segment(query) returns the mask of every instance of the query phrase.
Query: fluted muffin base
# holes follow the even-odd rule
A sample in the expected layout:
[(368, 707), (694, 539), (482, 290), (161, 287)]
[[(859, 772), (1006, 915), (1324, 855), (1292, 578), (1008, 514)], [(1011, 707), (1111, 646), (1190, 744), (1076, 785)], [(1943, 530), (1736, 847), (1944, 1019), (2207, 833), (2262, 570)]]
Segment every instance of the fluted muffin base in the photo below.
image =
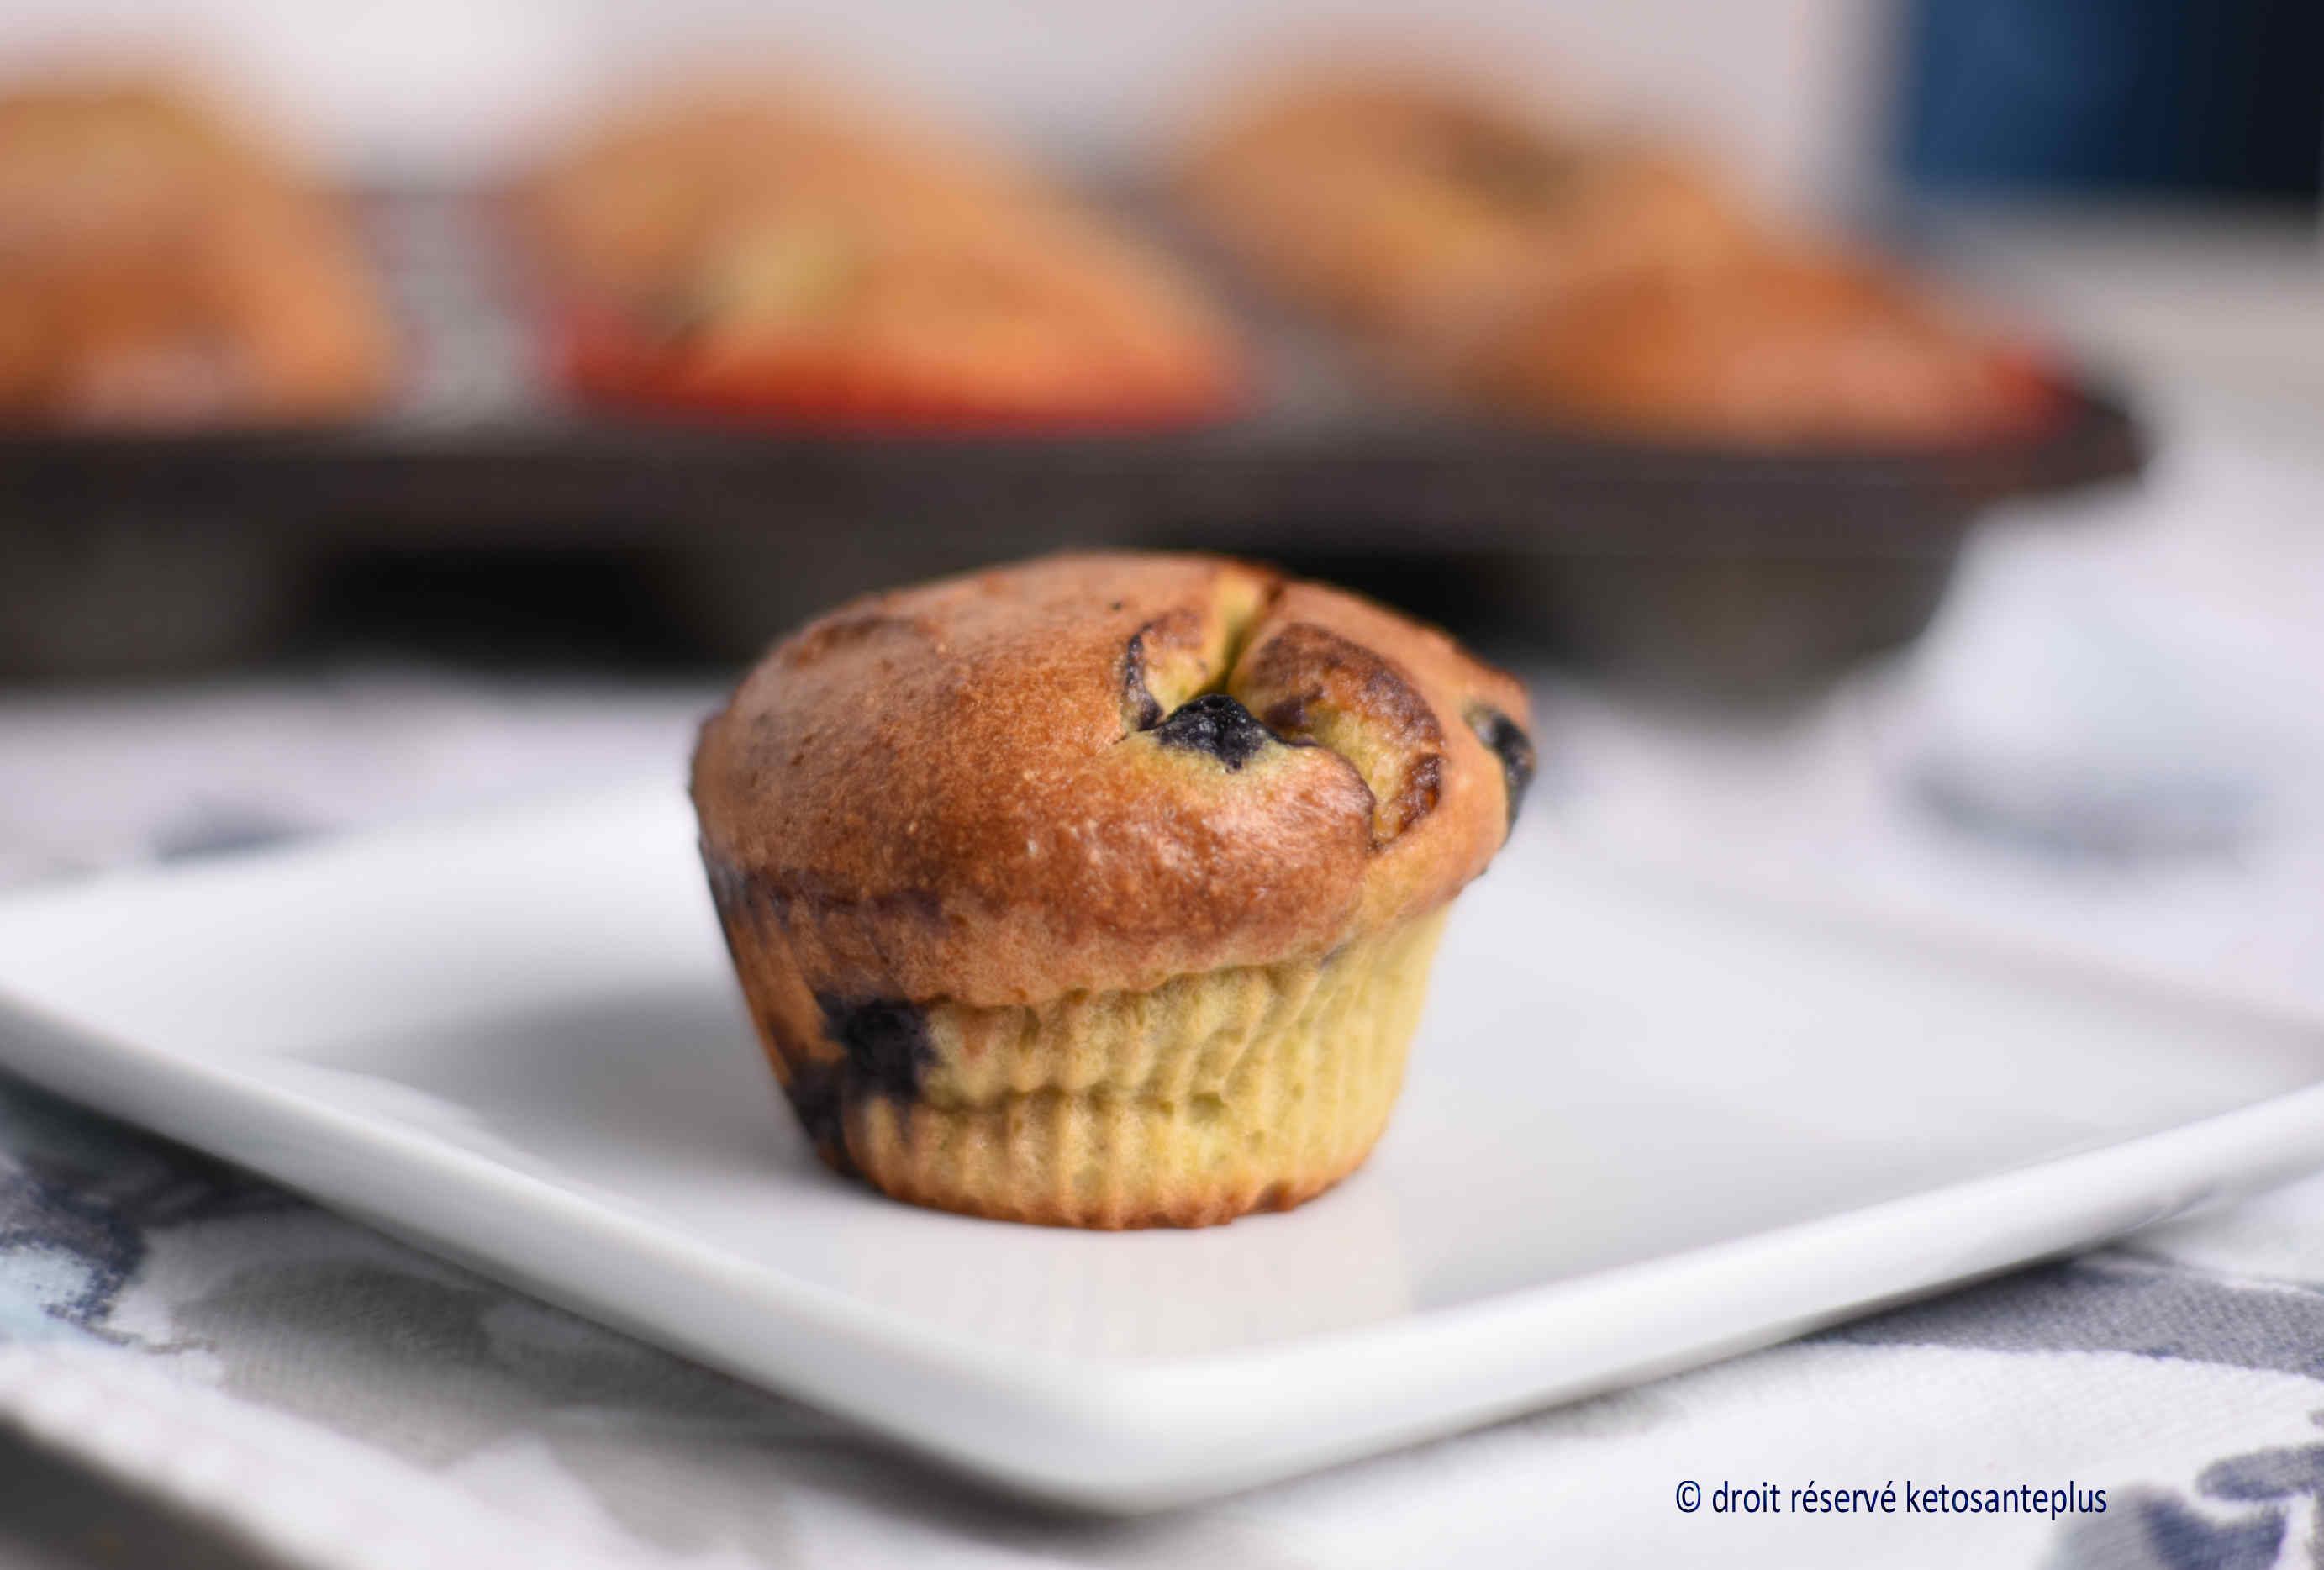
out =
[(740, 972), (771, 1063), (825, 1161), (909, 1203), (994, 1218), (1093, 1228), (1212, 1225), (1253, 1211), (1289, 1209), (1332, 1186), (1363, 1162), (1384, 1129), (1397, 1097), (1445, 913), (1442, 910), (1349, 942), (1322, 959), (1230, 968), (1175, 978), (1149, 990), (1072, 993), (1040, 1005), (994, 1007), (811, 999), (790, 963), (778, 924), (752, 910), (737, 881), (713, 879)]

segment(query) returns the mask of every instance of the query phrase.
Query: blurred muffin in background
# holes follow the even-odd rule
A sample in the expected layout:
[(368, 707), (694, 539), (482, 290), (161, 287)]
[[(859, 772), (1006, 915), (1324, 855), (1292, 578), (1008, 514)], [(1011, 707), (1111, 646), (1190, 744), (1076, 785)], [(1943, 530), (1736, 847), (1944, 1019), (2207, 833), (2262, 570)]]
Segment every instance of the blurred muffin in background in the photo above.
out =
[(1751, 236), (1740, 210), (1706, 166), (1659, 148), (1591, 141), (1486, 91), (1422, 79), (1360, 77), (1276, 87), (1222, 116), (1188, 162), (1183, 187), (1196, 214), (1235, 259), (1275, 290), (1406, 351), (1458, 351), (1536, 296), (1572, 290), (1646, 266), (1709, 267), (1745, 248)]
[(1792, 445), (1968, 441), (2034, 429), (2058, 403), (2060, 382), (2036, 350), (1972, 326), (1870, 260), (1824, 245), (1771, 245), (1717, 269), (1644, 268), (1536, 300), (1483, 343), (1462, 368), (1465, 389), (1499, 408), (1679, 439)]
[(0, 419), (34, 423), (173, 428), (300, 422), (349, 416), (376, 404), (390, 384), (392, 330), (346, 214), (272, 152), (193, 95), (161, 80), (57, 77), (0, 86)]
[(767, 83), (702, 88), (600, 129), (538, 177), (528, 204), (555, 298), (564, 376), (582, 395), (618, 402), (682, 407), (818, 427), (1139, 426), (1201, 420), (1227, 411), (1238, 397), (1239, 365), (1224, 326), (1167, 259), (1110, 227), (999, 154), (822, 91)]
[(1185, 163), (1181, 189), (1196, 219), (1237, 262), (1275, 292), (1351, 330), (1397, 374), (1435, 392), (1515, 413), (1659, 436), (1761, 443), (1935, 442), (1970, 439), (2038, 420), (2054, 395), (2034, 354), (1949, 315), (1877, 263), (1781, 228), (1734, 195), (1714, 169), (1680, 149), (1571, 128), (1477, 86), (1386, 72), (1279, 86), (1219, 116)]

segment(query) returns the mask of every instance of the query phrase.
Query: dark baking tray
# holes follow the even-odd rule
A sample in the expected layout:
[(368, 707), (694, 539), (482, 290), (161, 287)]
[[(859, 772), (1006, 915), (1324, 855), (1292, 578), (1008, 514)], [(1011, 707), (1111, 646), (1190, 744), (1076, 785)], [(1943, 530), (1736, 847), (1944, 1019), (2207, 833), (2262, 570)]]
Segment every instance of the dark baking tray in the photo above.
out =
[(1214, 427), (1170, 433), (959, 437), (798, 434), (576, 410), (540, 375), (528, 296), (483, 203), (405, 193), (372, 201), (369, 221), (410, 347), (410, 387), (401, 407), (365, 425), (324, 430), (161, 436), (0, 435), (0, 667), (59, 670), (209, 661), (260, 644), (321, 565), (419, 554), (438, 561), (593, 551), (625, 561), (710, 654), (731, 659), (835, 597), (881, 584), (1067, 545), (1197, 546), (1251, 553), (1342, 577), (1474, 633), (1546, 643), (1598, 666), (1671, 686), (1757, 692), (1820, 681), (1864, 652), (1910, 639), (1933, 611), (1967, 530), (1990, 503), (2130, 476), (2143, 462), (2139, 427), (2120, 403), (2086, 389), (2039, 435), (1935, 451), (1787, 451), (1681, 447), (1491, 424), (1395, 401), (1324, 337), (1249, 311), (1258, 389), (1251, 411)]

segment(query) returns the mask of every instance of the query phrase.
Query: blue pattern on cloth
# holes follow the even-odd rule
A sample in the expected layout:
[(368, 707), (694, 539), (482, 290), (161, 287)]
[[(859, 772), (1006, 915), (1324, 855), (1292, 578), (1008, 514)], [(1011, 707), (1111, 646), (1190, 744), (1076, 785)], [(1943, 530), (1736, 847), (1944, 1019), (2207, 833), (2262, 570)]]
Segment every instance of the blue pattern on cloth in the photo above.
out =
[(273, 1188), (201, 1156), (105, 1120), (28, 1086), (0, 1082), (0, 1335), (14, 1337), (101, 1334), (115, 1298), (143, 1262), (149, 1230), (212, 1216), (294, 1203)]

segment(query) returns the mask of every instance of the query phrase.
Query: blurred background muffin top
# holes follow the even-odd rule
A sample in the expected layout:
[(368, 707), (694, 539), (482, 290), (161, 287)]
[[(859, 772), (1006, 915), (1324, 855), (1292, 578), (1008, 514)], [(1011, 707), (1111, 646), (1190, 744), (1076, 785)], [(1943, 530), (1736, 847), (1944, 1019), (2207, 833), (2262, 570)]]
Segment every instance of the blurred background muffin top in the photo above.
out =
[(1960, 442), (2032, 428), (2055, 402), (2040, 354), (1938, 304), (1892, 267), (1747, 201), (1711, 161), (1680, 144), (1587, 127), (1482, 80), (1389, 65), (1277, 83), (1251, 93), (1197, 136), (1181, 186), (1197, 218), (1244, 269), (1281, 297), (1344, 325), (1406, 380), (1499, 411), (1657, 438), (1753, 444)]
[(1156, 249), (1116, 229), (1002, 153), (800, 77), (691, 82), (608, 120), (550, 163), (532, 185), (529, 208), (563, 323), (563, 368), (586, 396), (711, 408), (815, 425), (1139, 425), (1213, 418), (1232, 406), (1239, 376), (1228, 331), (1192, 283)]
[(292, 422), (346, 416), (373, 406), (387, 390), (392, 350), (388, 320), (346, 216), (290, 162), (194, 89), (157, 76), (45, 74), (0, 85), (0, 417), (21, 421), (158, 427)]
[(1421, 73), (1388, 67), (1278, 80), (1244, 93), (1199, 134), (1182, 184), (1190, 205), (1247, 265), (1356, 328), (1421, 340), (1473, 336), (1526, 293), (1647, 264), (1711, 264), (1748, 243), (1749, 220), (1705, 161), (1631, 138), (1592, 137), (1555, 117), (1549, 106), (1455, 72)]

